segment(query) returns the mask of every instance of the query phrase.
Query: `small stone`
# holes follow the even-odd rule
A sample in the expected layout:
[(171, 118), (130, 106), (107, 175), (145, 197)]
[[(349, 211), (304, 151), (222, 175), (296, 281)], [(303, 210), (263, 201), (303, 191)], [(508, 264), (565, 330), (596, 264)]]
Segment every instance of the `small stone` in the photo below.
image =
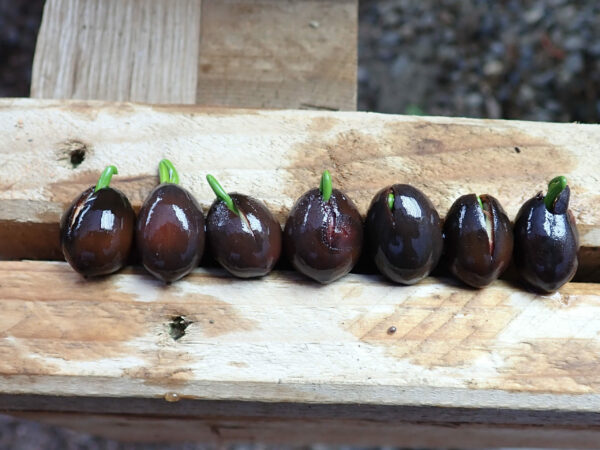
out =
[(583, 69), (584, 65), (584, 61), (581, 53), (577, 52), (578, 53), (572, 53), (568, 55), (564, 62), (564, 65), (566, 69), (574, 74), (578, 73)]
[(578, 51), (584, 48), (585, 45), (582, 38), (580, 36), (574, 35), (576, 36), (570, 36), (565, 40), (563, 45), (564, 49), (568, 50), (569, 51)]
[(505, 50), (505, 45), (501, 42), (496, 41), (498, 42), (493, 42), (490, 46), (490, 51), (494, 54), (498, 56), (501, 56), (505, 54), (506, 48)]
[(402, 38), (407, 40), (412, 38), (415, 34), (415, 32), (414, 28), (412, 24), (405, 24), (400, 27), (400, 28), (398, 32), (399, 34)]
[(501, 107), (497, 100), (493, 97), (488, 97), (485, 102), (487, 117), (493, 119), (500, 119), (501, 117)]
[(526, 23), (532, 25), (536, 23), (544, 16), (545, 12), (544, 7), (540, 5), (533, 8), (527, 11), (523, 14), (523, 17)]
[(477, 92), (472, 92), (468, 94), (467, 94), (465, 98), (465, 103), (469, 108), (474, 110), (480, 108), (483, 103), (483, 98), (481, 94)]
[(315, 29), (319, 28), (320, 24), (318, 21), (311, 21), (309, 24), (310, 27), (314, 29)]
[(526, 103), (533, 101), (535, 98), (535, 92), (533, 88), (526, 84), (522, 84), (520, 88), (518, 93), (519, 99), (521, 102)]
[(397, 45), (401, 40), (401, 38), (399, 34), (395, 31), (387, 31), (382, 34), (382, 35), (380, 39), (380, 43), (385, 46), (393, 47)]
[(543, 72), (533, 75), (531, 79), (532, 84), (537, 87), (543, 87), (547, 85), (554, 80), (556, 75), (552, 69), (547, 71)]
[(600, 56), (600, 40), (595, 42), (586, 49), (589, 54), (593, 56)]
[(367, 68), (363, 66), (359, 66), (357, 70), (357, 78), (359, 83), (368, 83), (369, 79), (369, 72)]
[(408, 70), (408, 68), (411, 62), (409, 58), (403, 54), (396, 58), (392, 65), (390, 71), (393, 77), (398, 77)]
[(504, 71), (504, 67), (503, 63), (497, 60), (492, 60), (487, 62), (484, 66), (483, 71), (486, 76), (496, 76), (502, 74)]

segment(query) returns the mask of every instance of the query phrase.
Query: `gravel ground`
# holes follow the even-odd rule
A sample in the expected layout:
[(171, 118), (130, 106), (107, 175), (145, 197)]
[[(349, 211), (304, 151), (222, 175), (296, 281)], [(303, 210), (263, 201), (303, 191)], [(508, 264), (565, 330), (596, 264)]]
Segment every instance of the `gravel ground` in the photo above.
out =
[(359, 109), (395, 113), (421, 113), (434, 115), (555, 121), (599, 122), (600, 116), (600, 2), (570, 0), (504, 1), (482, 0), (383, 0), (360, 2), (359, 74)]
[[(383, 112), (552, 121), (600, 122), (600, 3), (596, 1), (554, 0), (519, 1), (465, 0), (363, 0), (360, 4), (359, 71), (359, 109)], [(0, 97), (28, 96), (35, 40), (42, 12), (43, 0), (0, 0)], [(57, 428), (0, 416), (0, 449), (25, 450), (52, 449), (177, 450), (203, 450), (211, 447), (201, 445), (160, 446), (123, 444)], [(269, 450), (276, 447), (256, 446), (231, 446), (235, 450)], [(332, 447), (312, 446), (286, 449), (324, 450)], [(352, 450), (350, 446), (339, 450)]]

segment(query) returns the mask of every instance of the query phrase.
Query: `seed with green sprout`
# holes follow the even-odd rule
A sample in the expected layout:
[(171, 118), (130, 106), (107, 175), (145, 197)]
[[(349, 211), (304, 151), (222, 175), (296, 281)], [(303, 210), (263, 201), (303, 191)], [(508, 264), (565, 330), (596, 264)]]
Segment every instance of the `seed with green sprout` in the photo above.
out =
[(206, 177), (207, 181), (215, 194), (218, 198), (224, 202), (230, 211), (239, 216), (239, 212), (232, 199), (226, 192), (214, 176), (208, 174)]
[(481, 199), (477, 194), (476, 196), (477, 200), (481, 209), (484, 209), (483, 204)]
[(546, 207), (549, 211), (553, 211), (556, 199), (560, 194), (567, 186), (567, 181), (566, 177), (562, 176), (557, 176), (550, 181), (548, 185), (548, 191), (544, 199)]
[(100, 177), (95, 188), (94, 193), (104, 188), (108, 187), (114, 174), (119, 174), (117, 169), (115, 165), (110, 165), (105, 168)]
[(395, 197), (393, 193), (391, 192), (390, 192), (387, 199), (390, 210), (393, 210), (394, 203), (395, 201)]
[(322, 175), (320, 186), (320, 191), (322, 195), (323, 201), (326, 202), (330, 199), (332, 192), (332, 182), (330, 174), (328, 170), (325, 170)]
[(162, 159), (159, 164), (159, 179), (161, 184), (166, 183), (179, 184), (179, 175), (171, 161), (167, 159)]

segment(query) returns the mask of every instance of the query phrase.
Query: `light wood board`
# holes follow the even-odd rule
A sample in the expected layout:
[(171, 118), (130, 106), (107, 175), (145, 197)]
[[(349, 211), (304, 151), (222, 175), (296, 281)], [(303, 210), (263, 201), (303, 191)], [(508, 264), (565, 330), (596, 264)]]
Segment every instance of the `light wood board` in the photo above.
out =
[(200, 0), (47, 0), (45, 7), (34, 59), (32, 78), (31, 97), (64, 99), (64, 98), (141, 101), (153, 103), (195, 103), (200, 35), (201, 5)]
[(356, 93), (358, 0), (299, 0), (295, 1), (219, 0), (47, 0), (33, 64), (31, 96), (35, 98), (122, 100), (157, 103), (218, 105), (222, 106), (356, 110)]
[[(140, 410), (146, 415), (187, 417), (205, 423), (236, 423), (226, 407), (194, 407), (195, 401), (237, 402), (240, 435), (283, 437), (293, 424), (304, 425), (306, 442), (322, 435), (327, 428), (341, 432), (351, 426), (382, 421), (364, 431), (389, 443), (400, 442), (404, 429), (397, 424), (424, 423), (441, 430), (450, 423), (465, 424), (464, 430), (477, 429), (476, 423), (486, 423), (478, 439), (522, 427), (524, 432), (502, 442), (533, 442), (533, 427), (546, 426), (537, 442), (547, 442), (551, 436), (570, 436), (579, 426), (588, 429), (579, 437), (590, 446), (600, 419), (600, 295), (596, 284), (570, 283), (553, 296), (536, 296), (499, 281), (483, 291), (463, 288), (451, 280), (430, 278), (412, 288), (392, 285), (379, 276), (351, 275), (329, 286), (319, 286), (294, 273), (276, 272), (261, 280), (234, 280), (221, 271), (199, 269), (178, 283), (166, 287), (138, 269), (130, 269), (101, 280), (85, 281), (64, 262), (0, 262), (0, 392), (15, 396), (3, 399), (3, 407), (23, 412), (47, 409), (94, 412), (93, 397), (112, 399), (106, 412), (114, 410), (120, 417), (96, 419), (96, 426), (121, 420), (134, 422), (140, 408), (135, 399), (155, 399)], [(174, 340), (170, 332), (174, 318), (182, 316), (190, 323), (181, 339)], [(83, 405), (64, 403), (59, 399), (86, 397)], [(223, 435), (235, 440), (236, 432), (225, 428)], [(30, 396), (19, 405), (20, 396)]]
[[(105, 165), (116, 164), (119, 171), (112, 184), (125, 192), (136, 209), (157, 182), (157, 161), (168, 156), (179, 170), (183, 186), (191, 191), (206, 211), (215, 197), (204, 179), (208, 172), (216, 176), (227, 190), (242, 192), (264, 200), (282, 223), (295, 200), (306, 190), (318, 185), (322, 169), (330, 169), (335, 186), (345, 191), (364, 215), (375, 192), (392, 183), (411, 183), (428, 194), (442, 217), (459, 195), (475, 192), (496, 195), (512, 220), (523, 202), (545, 188), (548, 180), (560, 173), (568, 177), (572, 190), (571, 208), (577, 220), (582, 243), (580, 280), (600, 281), (600, 183), (600, 153), (594, 149), (600, 140), (600, 126), (449, 118), (399, 116), (368, 113), (349, 113), (318, 111), (263, 111), (91, 102), (26, 100), (0, 100), (0, 258), (61, 259), (58, 242), (58, 222), (63, 211), (78, 194), (94, 183)], [(70, 156), (78, 152), (86, 158), (74, 168)]]
[[(290, 272), (279, 272), (258, 280), (236, 280), (218, 270), (201, 270), (168, 287), (142, 272), (129, 270), (100, 280), (86, 281), (62, 262), (1, 262), (1, 351), (6, 356), (0, 363), (2, 393), (136, 397), (161, 397), (172, 391), (191, 398), (219, 400), (426, 405), (462, 407), (492, 407), (597, 411), (600, 406), (600, 373), (599, 369), (600, 295), (595, 284), (571, 283), (552, 296), (535, 296), (501, 281), (483, 290), (464, 289), (450, 280), (429, 279), (411, 288), (394, 285), (377, 276), (350, 275), (332, 285), (320, 286)], [(193, 322), (178, 341), (169, 334), (172, 319), (180, 315)], [(394, 334), (387, 333), (390, 326), (398, 328)]]
[(301, 0), (291, 1), (269, 0), (203, 0), (201, 36), (196, 104), (243, 107), (340, 110), (356, 110), (357, 70), (358, 2), (354, 0)]

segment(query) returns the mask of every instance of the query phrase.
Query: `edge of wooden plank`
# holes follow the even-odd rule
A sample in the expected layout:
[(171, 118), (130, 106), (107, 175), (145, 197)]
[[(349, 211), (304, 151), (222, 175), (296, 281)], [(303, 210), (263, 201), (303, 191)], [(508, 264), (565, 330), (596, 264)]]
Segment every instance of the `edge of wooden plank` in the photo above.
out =
[(37, 412), (15, 413), (20, 418), (42, 421), (52, 425), (64, 426), (77, 430), (120, 440), (142, 442), (202, 441), (217, 444), (258, 442), (280, 444), (304, 444), (323, 443), (373, 446), (374, 444), (422, 447), (445, 447), (449, 445), (471, 448), (480, 448), (488, 446), (570, 448), (597, 448), (600, 431), (598, 427), (541, 426), (517, 426), (478, 424), (469, 424), (450, 422), (445, 424), (427, 423), (385, 423), (355, 420), (314, 420), (310, 419), (296, 420), (274, 419), (256, 421), (238, 417), (208, 418), (168, 418), (137, 416), (120, 416), (101, 414), (61, 414)]
[[(99, 280), (85, 281), (64, 263), (0, 262), (3, 275), (0, 285), (0, 348), (5, 356), (0, 362), (0, 392), (5, 394), (161, 398), (177, 393), (178, 398), (319, 404), (355, 404), (520, 409), (595, 413), (600, 410), (599, 373), (600, 295), (595, 284), (571, 283), (552, 296), (540, 296), (517, 290), (504, 282), (497, 282), (482, 291), (464, 288), (450, 280), (428, 279), (416, 286), (404, 287), (388, 284), (379, 276), (349, 275), (334, 285), (318, 286), (293, 273), (277, 273), (257, 281), (233, 280), (222, 271), (199, 269), (183, 280), (167, 288), (148, 275), (130, 270)], [(182, 316), (191, 322), (182, 339), (174, 340), (168, 333), (173, 318)], [(398, 333), (386, 332), (394, 324)]]

